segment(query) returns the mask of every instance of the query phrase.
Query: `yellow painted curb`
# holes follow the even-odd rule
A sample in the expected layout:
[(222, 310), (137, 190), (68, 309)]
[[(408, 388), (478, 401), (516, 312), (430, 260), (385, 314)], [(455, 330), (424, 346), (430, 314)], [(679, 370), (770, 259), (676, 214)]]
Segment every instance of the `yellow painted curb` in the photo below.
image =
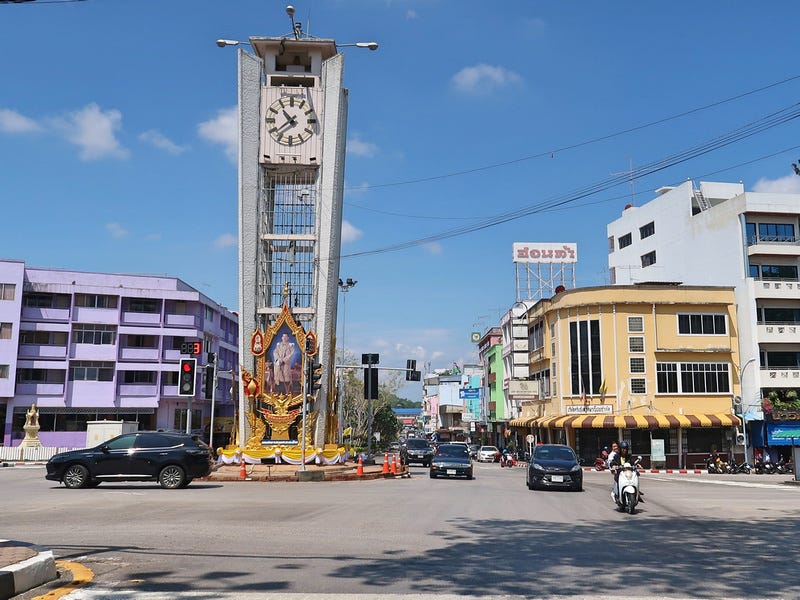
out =
[(93, 579), (94, 573), (86, 567), (78, 563), (65, 561), (56, 561), (56, 567), (72, 572), (72, 580), (64, 585), (43, 595), (37, 596), (32, 600), (55, 600), (64, 596), (90, 583)]

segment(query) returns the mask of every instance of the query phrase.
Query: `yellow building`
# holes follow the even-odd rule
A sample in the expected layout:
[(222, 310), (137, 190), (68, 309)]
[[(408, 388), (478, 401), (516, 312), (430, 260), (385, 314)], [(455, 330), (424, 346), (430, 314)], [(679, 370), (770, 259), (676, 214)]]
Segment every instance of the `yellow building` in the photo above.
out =
[(523, 408), (523, 415), (508, 424), (524, 439), (571, 445), (587, 465), (591, 465), (603, 449), (614, 441), (629, 440), (634, 455), (643, 455), (645, 466), (692, 467), (701, 464), (712, 449), (742, 451), (737, 445), (739, 419), (732, 412), (734, 397), (739, 395), (737, 321), (733, 287), (661, 285), (590, 287), (564, 291), (534, 305), (527, 313), (528, 321), (531, 377), (539, 382), (539, 398)]

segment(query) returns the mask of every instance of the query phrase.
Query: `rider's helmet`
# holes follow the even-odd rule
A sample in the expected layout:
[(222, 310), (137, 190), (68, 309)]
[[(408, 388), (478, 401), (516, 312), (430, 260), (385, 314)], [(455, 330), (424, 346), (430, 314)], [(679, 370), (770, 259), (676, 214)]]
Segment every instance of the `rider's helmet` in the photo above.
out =
[(630, 449), (630, 446), (628, 442), (626, 441), (621, 441), (619, 445), (620, 450), (625, 449)]
[(604, 446), (603, 449), (604, 451), (608, 451), (609, 447), (608, 449), (608, 446)]

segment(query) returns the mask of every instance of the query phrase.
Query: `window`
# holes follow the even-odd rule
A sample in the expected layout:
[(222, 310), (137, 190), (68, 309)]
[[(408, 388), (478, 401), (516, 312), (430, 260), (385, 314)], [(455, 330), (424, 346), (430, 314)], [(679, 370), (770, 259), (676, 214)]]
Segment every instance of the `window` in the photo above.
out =
[[(174, 428), (179, 431), (186, 431), (186, 423), (187, 409), (175, 409), (174, 414)], [(199, 410), (192, 410), (191, 423), (197, 427), (202, 427), (202, 411), (198, 409)]]
[(756, 231), (756, 224), (748, 222), (746, 225), (746, 237), (748, 246), (753, 244), (757, 242)]
[(629, 338), (629, 352), (635, 353), (639, 353), (644, 352), (644, 338), (640, 336), (633, 336)]
[(630, 373), (645, 373), (645, 361), (644, 357), (630, 357)]
[(155, 299), (139, 298), (130, 298), (127, 311), (139, 313), (160, 313), (160, 301)]
[(121, 373), (122, 377), (122, 383), (127, 384), (155, 384), (155, 373), (151, 371), (125, 371)]
[(52, 295), (41, 293), (29, 293), (23, 294), (22, 303), (23, 306), (31, 308), (50, 308), (52, 305)]
[(798, 272), (797, 270), (797, 266), (793, 265), (761, 265), (761, 279), (791, 279), (796, 280)]
[(656, 363), (657, 387), (657, 393), (678, 393), (677, 364), (673, 363)]
[(210, 323), (214, 323), (214, 311), (208, 306), (204, 306), (205, 312), (205, 320)]
[(656, 263), (656, 254), (655, 250), (641, 256), (641, 263), (643, 268), (652, 265)]
[(749, 265), (749, 277), (758, 278), (760, 277), (760, 272), (759, 265)]
[(9, 365), (0, 365), (0, 379), (8, 379), (9, 373)]
[(571, 393), (576, 396), (583, 393), (592, 394), (599, 394), (599, 389), (602, 382), (601, 369), (600, 327), (599, 320), (594, 319), (582, 321), (569, 322), (570, 363), (571, 381)]
[(27, 383), (48, 383), (63, 384), (65, 381), (65, 371), (61, 370), (34, 369), (32, 368), (18, 368), (16, 374), (16, 382), (24, 384)]
[(682, 335), (725, 335), (727, 331), (726, 328), (726, 315), (722, 314), (709, 314), (696, 313), (692, 314), (678, 314), (678, 333)]
[(628, 331), (635, 333), (640, 333), (644, 331), (643, 324), (643, 317), (639, 316), (632, 316), (628, 318)]
[(656, 363), (657, 381), (657, 393), (709, 394), (714, 393), (730, 393), (729, 368), (728, 363)]
[(529, 330), (529, 338), (530, 350), (536, 350), (542, 348), (544, 344), (544, 321), (541, 320), (534, 323)]
[(767, 323), (787, 323), (796, 324), (800, 323), (800, 308), (769, 308), (765, 307), (760, 310), (760, 321)]
[(75, 294), (75, 307), (98, 308), (104, 308), (117, 309), (117, 297), (115, 296), (88, 294)]
[(615, 241), (613, 236), (612, 236), (608, 238), (608, 250), (609, 254), (614, 252), (615, 248)]
[(764, 223), (759, 223), (758, 228), (758, 233), (759, 241), (764, 242), (791, 242), (795, 241), (794, 232), (794, 224)]
[(640, 239), (644, 239), (651, 236), (655, 234), (655, 229), (654, 222), (651, 222), (639, 228), (640, 235)]
[(66, 346), (67, 342), (66, 332), (48, 331), (32, 331), (24, 330), (20, 332), (20, 345), (35, 345)]
[(11, 339), (12, 333), (12, 323), (0, 323), (0, 339), (6, 340)]
[(4, 300), (13, 301), (15, 298), (15, 291), (16, 285), (11, 283), (0, 283), (0, 300)]
[(73, 342), (77, 344), (112, 345), (116, 343), (116, 327), (111, 325), (75, 325), (73, 336)]
[(643, 378), (632, 378), (630, 381), (630, 389), (632, 394), (646, 394), (646, 380)]
[(113, 363), (86, 361), (76, 361), (70, 364), (70, 379), (73, 381), (113, 381), (113, 376), (114, 372)]
[(158, 337), (151, 335), (133, 335), (129, 334), (127, 337), (127, 347), (132, 348), (147, 348), (152, 349), (158, 347)]
[(631, 233), (628, 233), (619, 237), (618, 243), (620, 250), (632, 244), (632, 237)]

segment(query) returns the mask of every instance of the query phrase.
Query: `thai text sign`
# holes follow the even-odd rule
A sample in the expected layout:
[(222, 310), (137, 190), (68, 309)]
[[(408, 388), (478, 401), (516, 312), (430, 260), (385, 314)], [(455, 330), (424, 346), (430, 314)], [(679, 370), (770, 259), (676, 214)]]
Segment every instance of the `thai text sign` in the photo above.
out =
[(599, 404), (597, 405), (568, 405), (566, 408), (566, 414), (574, 415), (575, 414), (613, 414), (613, 406), (606, 404)]
[(522, 263), (577, 263), (577, 243), (513, 243), (513, 262)]

